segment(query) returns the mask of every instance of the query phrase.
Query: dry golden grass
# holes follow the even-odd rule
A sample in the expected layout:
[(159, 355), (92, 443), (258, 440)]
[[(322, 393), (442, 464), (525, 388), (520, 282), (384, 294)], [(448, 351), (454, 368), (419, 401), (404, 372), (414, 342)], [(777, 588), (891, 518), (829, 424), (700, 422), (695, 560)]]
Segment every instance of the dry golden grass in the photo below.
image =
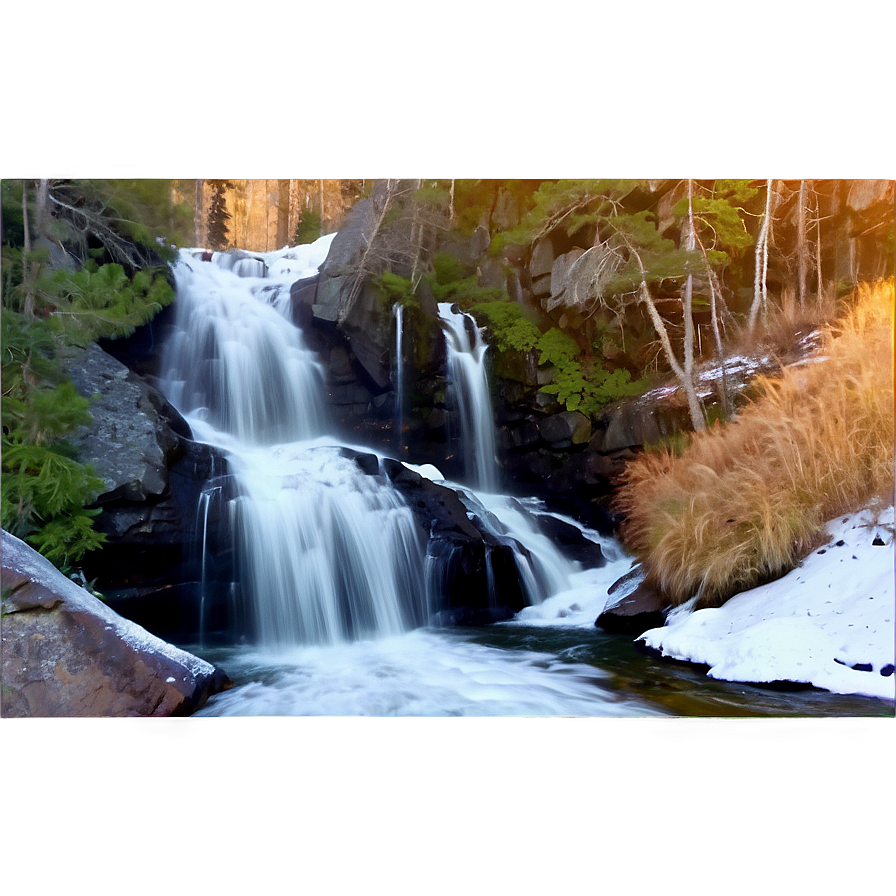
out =
[(877, 500), (889, 504), (894, 498), (894, 281), (860, 287), (845, 318), (826, 329), (822, 360), (787, 369), (782, 378), (761, 380), (758, 398), (740, 412), (734, 422), (693, 434), (682, 457), (668, 452), (644, 455), (630, 465), (617, 502), (626, 519), (622, 532), (626, 544), (641, 558), (649, 577), (676, 605), (698, 595), (698, 606), (718, 605), (733, 594), (789, 571), (821, 541), (824, 523), (842, 513), (857, 510)]

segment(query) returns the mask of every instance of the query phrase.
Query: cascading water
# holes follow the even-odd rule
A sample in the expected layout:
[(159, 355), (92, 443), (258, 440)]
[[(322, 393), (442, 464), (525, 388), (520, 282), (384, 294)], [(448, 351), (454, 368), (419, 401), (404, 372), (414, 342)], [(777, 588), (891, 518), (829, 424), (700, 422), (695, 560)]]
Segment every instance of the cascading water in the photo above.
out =
[(487, 345), (472, 316), (457, 311), (452, 303), (439, 303), (438, 310), (445, 331), (450, 381), (460, 421), (460, 437), (464, 453), (466, 478), (474, 487), (487, 492), (496, 492), (498, 485), (498, 472), (495, 456), (494, 426), (486, 363)]
[[(521, 582), (531, 604), (510, 624), (476, 631), (422, 629), (439, 608), (439, 572), (407, 506), (383, 476), (366, 475), (326, 432), (327, 415), (321, 401), (323, 370), (290, 320), (290, 282), (313, 273), (326, 254), (327, 242), (261, 256), (183, 252), (175, 271), (178, 287), (176, 332), (166, 345), (167, 394), (186, 416), (196, 438), (219, 447), (227, 457), (228, 473), (216, 470), (197, 507), (197, 533), (201, 544), (234, 543), (239, 585), (231, 585), (206, 555), (201, 566), (204, 637), (206, 604), (222, 597), (232, 617), (249, 602), (258, 649), (244, 644), (202, 650), (225, 668), (239, 686), (212, 699), (200, 714), (459, 715), (648, 715), (670, 711), (655, 700), (657, 678), (680, 701), (681, 686), (658, 665), (630, 675), (631, 647), (620, 648), (593, 627), (609, 585), (629, 569), (630, 560), (597, 534), (578, 527), (585, 538), (602, 545), (609, 563), (583, 569), (562, 555), (535, 520), (553, 516), (568, 527), (576, 524), (526, 500), (497, 494), (493, 427), (484, 362), (485, 345), (472, 320), (442, 305), (453, 385), (461, 402), (465, 444), (473, 449), (466, 486), (451, 485), (430, 467), (424, 473), (458, 491), (469, 517), (477, 517), (496, 545), (510, 544)], [(719, 688), (718, 703), (702, 698), (713, 709), (730, 707), (733, 692), (695, 672), (686, 689)], [(605, 656), (620, 651), (607, 672)], [(403, 322), (396, 311), (397, 339)]]
[(393, 308), (393, 313), (395, 320), (395, 401), (396, 445), (399, 455), (404, 454), (405, 450), (403, 433), (404, 385), (403, 340), (403, 307), (400, 303), (396, 303)]
[[(323, 369), (289, 320), (282, 285), (260, 276), (254, 262), (241, 277), (227, 255), (214, 254), (210, 263), (184, 250), (175, 271), (178, 296), (175, 331), (167, 346), (165, 391), (189, 422), (196, 437), (225, 450), (236, 487), (230, 505), (238, 547), (239, 576), (244, 593), (251, 595), (256, 639), (267, 645), (337, 643), (362, 637), (394, 634), (427, 622), (428, 610), (420, 577), (425, 549), (416, 534), (411, 513), (394, 491), (367, 475), (319, 438), (329, 423), (321, 400)], [(208, 495), (201, 510), (203, 538), (207, 538)]]

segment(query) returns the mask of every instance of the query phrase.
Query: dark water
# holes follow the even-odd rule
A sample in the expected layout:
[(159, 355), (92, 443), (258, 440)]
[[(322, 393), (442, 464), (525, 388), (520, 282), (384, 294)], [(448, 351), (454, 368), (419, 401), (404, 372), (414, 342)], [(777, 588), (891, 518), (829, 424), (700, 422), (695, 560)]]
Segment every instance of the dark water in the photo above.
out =
[(464, 636), (478, 643), (510, 650), (539, 650), (549, 652), (564, 662), (593, 665), (612, 675), (612, 688), (622, 699), (634, 698), (673, 716), (716, 717), (805, 717), (828, 716), (859, 717), (894, 717), (894, 706), (872, 697), (840, 695), (800, 685), (770, 687), (718, 681), (708, 677), (702, 667), (658, 657), (634, 645), (629, 637), (609, 634), (599, 630), (529, 627), (514, 624), (493, 626), (473, 631)]

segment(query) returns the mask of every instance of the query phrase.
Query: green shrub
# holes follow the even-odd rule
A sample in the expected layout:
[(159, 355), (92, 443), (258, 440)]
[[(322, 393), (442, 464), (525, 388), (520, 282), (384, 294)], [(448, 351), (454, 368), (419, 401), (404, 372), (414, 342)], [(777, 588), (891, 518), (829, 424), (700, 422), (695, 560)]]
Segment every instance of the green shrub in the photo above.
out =
[(597, 356), (583, 355), (576, 341), (568, 334), (556, 328), (552, 328), (540, 338), (537, 344), (540, 364), (551, 364), (554, 368), (552, 382), (541, 388), (544, 393), (555, 395), (560, 403), (569, 411), (577, 410), (589, 416), (596, 416), (607, 405), (622, 398), (640, 394), (648, 387), (647, 377), (632, 382), (629, 370), (621, 368), (611, 371), (607, 370)]
[(535, 348), (541, 336), (540, 330), (525, 314), (524, 310), (517, 304), (511, 301), (495, 301), (475, 304), (469, 309), (480, 324), (485, 324), (490, 330), (493, 344), (501, 352), (513, 351), (520, 352), (527, 352)]
[(406, 305), (415, 305), (419, 304), (415, 296), (411, 280), (389, 272), (385, 272), (378, 278), (377, 283), (384, 295), (385, 299), (389, 306), (396, 304)]
[(93, 519), (100, 511), (84, 509), (101, 491), (104, 485), (90, 466), (77, 462), (75, 448), (65, 439), (79, 427), (90, 422), (89, 401), (78, 394), (71, 382), (66, 379), (56, 353), (58, 343), (48, 322), (40, 319), (27, 320), (24, 316), (5, 309), (2, 314), (2, 376), (4, 387), (2, 402), (2, 527), (27, 541), (57, 566), (65, 566), (78, 561), (86, 551), (99, 547), (106, 538), (93, 530)]

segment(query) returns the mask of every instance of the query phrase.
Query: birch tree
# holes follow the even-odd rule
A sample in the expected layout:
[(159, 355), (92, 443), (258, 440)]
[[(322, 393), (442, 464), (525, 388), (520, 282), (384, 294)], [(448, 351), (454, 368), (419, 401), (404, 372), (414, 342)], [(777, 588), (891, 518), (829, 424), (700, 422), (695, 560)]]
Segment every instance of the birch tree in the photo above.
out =
[(774, 197), (773, 180), (769, 179), (766, 183), (766, 203), (759, 234), (756, 243), (754, 273), (754, 296), (749, 315), (748, 326), (750, 333), (754, 332), (757, 318), (761, 312), (763, 324), (767, 324), (768, 307), (767, 284), (769, 232), (775, 203)]

